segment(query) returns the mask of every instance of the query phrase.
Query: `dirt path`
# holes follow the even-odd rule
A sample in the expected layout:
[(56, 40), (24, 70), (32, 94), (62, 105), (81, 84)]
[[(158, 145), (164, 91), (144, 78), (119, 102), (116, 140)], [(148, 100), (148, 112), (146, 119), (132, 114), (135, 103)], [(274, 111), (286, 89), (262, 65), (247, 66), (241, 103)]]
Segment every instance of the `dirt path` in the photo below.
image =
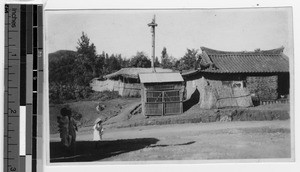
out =
[[(177, 160), (196, 160), (219, 159), (251, 159), (274, 158), (290, 158), (291, 154), (289, 120), (284, 121), (255, 121), (215, 123), (182, 124), (154, 126), (145, 126), (129, 128), (114, 129), (106, 130), (102, 141), (97, 149), (91, 148), (91, 143), (92, 133), (88, 132), (84, 133), (79, 133), (77, 138), (78, 142), (78, 147), (82, 146), (83, 150), (76, 152), (78, 158), (64, 159), (64, 161), (134, 161)], [(52, 158), (55, 162), (59, 157), (53, 154)], [(51, 138), (54, 142), (58, 140), (57, 136), (56, 138)]]

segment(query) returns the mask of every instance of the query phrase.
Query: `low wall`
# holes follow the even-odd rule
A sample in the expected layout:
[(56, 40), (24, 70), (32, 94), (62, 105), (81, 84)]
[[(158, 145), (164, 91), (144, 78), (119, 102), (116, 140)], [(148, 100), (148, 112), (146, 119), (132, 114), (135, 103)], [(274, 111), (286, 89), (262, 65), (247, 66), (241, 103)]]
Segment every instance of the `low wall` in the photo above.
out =
[(108, 80), (100, 81), (95, 79), (95, 80), (92, 81), (92, 83), (90, 83), (90, 85), (92, 89), (92, 90), (101, 92), (104, 91), (113, 91), (114, 82), (116, 82), (112, 80)]
[(94, 80), (90, 85), (92, 88), (92, 90), (101, 92), (104, 91), (117, 91), (120, 96), (127, 97), (140, 97), (141, 84), (139, 83), (125, 83), (119, 80), (108, 80), (110, 79), (102, 81)]

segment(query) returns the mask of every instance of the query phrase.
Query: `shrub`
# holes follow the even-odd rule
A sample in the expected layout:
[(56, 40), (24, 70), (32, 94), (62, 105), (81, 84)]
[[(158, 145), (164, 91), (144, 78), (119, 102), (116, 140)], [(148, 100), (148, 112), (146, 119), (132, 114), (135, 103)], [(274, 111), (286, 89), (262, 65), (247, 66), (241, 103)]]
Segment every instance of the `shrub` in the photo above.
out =
[(275, 76), (253, 76), (247, 77), (247, 87), (250, 91), (250, 93), (254, 93), (259, 99), (260, 100), (274, 100), (278, 98), (277, 87), (278, 89), (278, 79), (277, 75), (273, 75)]
[(117, 98), (121, 97), (120, 96), (117, 91), (104, 91), (100, 92), (94, 92), (90, 95), (88, 99), (91, 100), (96, 100), (96, 101), (100, 100), (102, 101), (109, 100)]
[(50, 103), (59, 104), (74, 100), (80, 100), (88, 98), (92, 95), (93, 91), (89, 86), (85, 86), (71, 85), (66, 85), (54, 83), (50, 83), (49, 86), (49, 95)]

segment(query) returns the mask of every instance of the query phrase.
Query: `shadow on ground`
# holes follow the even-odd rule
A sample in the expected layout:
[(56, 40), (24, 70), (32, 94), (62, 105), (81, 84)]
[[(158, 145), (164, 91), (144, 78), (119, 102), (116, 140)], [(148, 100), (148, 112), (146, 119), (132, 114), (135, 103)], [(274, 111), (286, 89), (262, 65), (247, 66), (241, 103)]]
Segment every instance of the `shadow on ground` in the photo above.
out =
[(199, 102), (200, 94), (200, 93), (197, 88), (191, 96), (190, 99), (187, 100), (183, 102), (183, 112), (185, 112), (195, 105)]
[(155, 138), (138, 138), (136, 139), (115, 140), (111, 141), (103, 141), (99, 142), (96, 149), (96, 142), (90, 141), (80, 141), (76, 142), (76, 146), (73, 152), (71, 153), (66, 150), (65, 149), (60, 142), (50, 142), (50, 162), (77, 162), (96, 161), (100, 160), (121, 154), (137, 150), (142, 149), (151, 145), (152, 144), (156, 144), (159, 140)]
[(168, 145), (164, 144), (158, 145), (152, 145), (148, 147), (153, 147), (151, 148), (156, 147), (162, 147), (175, 146), (181, 146), (190, 145), (195, 143), (195, 141), (192, 141), (190, 142), (178, 144), (172, 144)]

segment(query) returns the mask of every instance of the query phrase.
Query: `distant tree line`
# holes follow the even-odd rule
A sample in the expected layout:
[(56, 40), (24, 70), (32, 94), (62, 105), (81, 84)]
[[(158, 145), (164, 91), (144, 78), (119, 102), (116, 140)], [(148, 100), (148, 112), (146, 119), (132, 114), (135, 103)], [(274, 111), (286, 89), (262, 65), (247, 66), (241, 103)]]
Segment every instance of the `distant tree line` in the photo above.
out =
[[(83, 32), (77, 43), (76, 51), (62, 50), (49, 54), (49, 83), (50, 103), (62, 103), (69, 100), (77, 100), (87, 98), (91, 95), (92, 91), (89, 84), (92, 79), (97, 77), (101, 78), (105, 75), (119, 70), (126, 67), (141, 67), (146, 68), (151, 67), (151, 59), (143, 52), (138, 52), (130, 59), (125, 58), (120, 54), (108, 54), (104, 52), (97, 54), (96, 51), (96, 46), (90, 42), (90, 38)], [(186, 70), (193, 69), (197, 67), (196, 63), (199, 56), (198, 50), (192, 49), (188, 49), (184, 56), (178, 60), (172, 56), (169, 56), (165, 47), (161, 53), (161, 64), (156, 56), (154, 63), (155, 67), (169, 68), (175, 70)]]
[(180, 71), (187, 70), (195, 69), (198, 68), (198, 63), (200, 59), (200, 55), (198, 54), (198, 50), (194, 49), (187, 49), (187, 51), (183, 57), (182, 57), (178, 60), (173, 57), (168, 55), (166, 47), (164, 47), (161, 53), (161, 67), (163, 68), (167, 68)]

